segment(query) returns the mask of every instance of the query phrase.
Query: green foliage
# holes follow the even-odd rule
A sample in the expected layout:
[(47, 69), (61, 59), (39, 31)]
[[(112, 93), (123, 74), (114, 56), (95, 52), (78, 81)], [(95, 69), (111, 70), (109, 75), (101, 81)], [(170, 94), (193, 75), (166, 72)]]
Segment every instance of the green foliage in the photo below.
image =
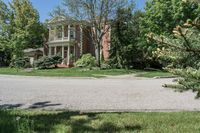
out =
[(31, 132), (29, 131), (33, 130), (33, 121), (31, 121), (28, 117), (22, 116), (12, 115), (6, 110), (0, 110), (0, 118), (1, 116), (0, 125), (0, 131), (1, 133), (5, 132), (14, 133), (22, 133)]
[(0, 1), (0, 63), (1, 61), (0, 66), (9, 65), (11, 59), (11, 55), (12, 53), (11, 49), (9, 45), (9, 42), (11, 38), (10, 34), (12, 33), (13, 27), (10, 26), (11, 12), (6, 4), (1, 0)]
[(11, 10), (13, 13), (13, 21), (14, 31), (11, 38), (11, 43), (13, 50), (14, 53), (13, 53), (16, 57), (20, 57), (23, 56), (22, 51), (23, 49), (30, 48), (35, 48), (39, 46), (42, 46), (42, 39), (41, 30), (42, 28), (39, 21), (39, 15), (36, 9), (34, 9), (34, 8), (29, 0), (13, 0), (11, 4)]
[[(105, 77), (105, 75), (115, 76), (116, 75), (134, 74), (138, 71), (137, 70), (133, 70), (119, 69), (108, 69), (104, 70), (94, 67), (96, 68), (91, 69), (85, 68), (72, 68), (64, 69), (60, 68), (56, 69), (48, 69), (38, 70), (34, 69), (33, 71), (24, 71), (23, 69), (19, 69), (17, 72), (16, 69), (12, 68), (0, 68), (0, 74), (9, 75), (16, 75), (33, 76), (43, 76), (54, 77), (52, 76), (61, 77), (94, 77), (98, 78)], [(140, 72), (143, 73), (143, 71)]]
[(140, 46), (143, 50), (145, 53), (147, 58), (154, 59), (152, 53), (154, 51), (156, 51), (159, 46), (157, 46), (155, 42), (147, 42), (146, 39), (146, 34), (152, 32), (159, 35), (163, 35), (172, 36), (172, 32), (175, 25), (180, 25), (184, 24), (187, 20), (188, 19), (194, 20), (195, 18), (199, 16), (200, 12), (200, 8), (198, 4), (193, 2), (185, 2), (181, 0), (150, 0), (146, 2), (145, 11), (145, 12), (140, 22), (140, 29), (141, 33), (140, 40)]
[(89, 68), (97, 66), (96, 65), (96, 61), (95, 57), (94, 57), (90, 54), (85, 54), (81, 57), (82, 58), (78, 60), (75, 64), (76, 67), (84, 67)]
[(112, 43), (110, 53), (110, 60), (109, 62), (112, 67), (117, 68), (124, 68), (137, 67), (141, 67), (139, 66), (143, 64), (138, 65), (135, 65), (140, 63), (138, 62), (142, 62), (142, 51), (139, 50), (137, 45), (138, 43), (138, 38), (140, 33), (139, 30), (139, 20), (141, 17), (143, 13), (139, 11), (134, 12), (134, 14), (133, 14), (131, 9), (119, 9), (118, 12), (117, 17), (114, 21), (112, 27), (111, 39)]
[(13, 61), (13, 66), (11, 67), (22, 68), (27, 68), (31, 66), (30, 63), (30, 59), (28, 58), (18, 58)]
[(27, 48), (34, 48), (41, 47), (43, 42), (43, 40), (42, 36), (45, 31), (45, 30), (44, 26), (40, 24), (39, 19), (39, 15), (36, 9), (34, 9), (34, 8), (29, 0), (13, 0), (8, 4), (7, 5), (1, 0), (0, 1), (0, 51), (4, 51), (6, 50), (10, 52), (9, 54), (9, 58), (8, 59), (11, 57), (14, 59), (21, 57), (23, 57), (23, 50)]
[(156, 49), (158, 50), (153, 53), (157, 56), (158, 59), (165, 60), (169, 60), (169, 64), (173, 63), (174, 64), (170, 66), (173, 67), (180, 68), (193, 67), (198, 68), (199, 66), (200, 58), (199, 60), (200, 47), (198, 38), (200, 38), (199, 33), (200, 31), (199, 26), (200, 28), (200, 23), (199, 19), (197, 19), (194, 21), (189, 20), (182, 26), (178, 26), (173, 30), (174, 36), (175, 37), (161, 36), (161, 37), (157, 35), (151, 33), (148, 35), (150, 43), (151, 42), (156, 41), (154, 42), (158, 43), (159, 47), (164, 47), (161, 49)]
[(62, 60), (62, 57), (57, 55), (55, 55), (51, 57), (46, 56), (39, 59), (40, 60), (35, 61), (34, 66), (39, 69), (46, 69), (54, 67), (57, 67), (57, 64), (61, 64)]
[(0, 52), (0, 67), (4, 66), (8, 66), (10, 63), (11, 57), (11, 53), (10, 49), (5, 49), (1, 51)]
[(177, 82), (181, 85), (179, 88), (176, 89), (184, 91), (187, 90), (191, 90), (195, 92), (197, 92), (196, 98), (199, 98), (200, 96), (200, 67), (199, 69), (195, 69), (190, 67), (183, 69), (170, 69), (171, 72), (182, 77), (184, 77)]
[(165, 63), (167, 58), (169, 61), (167, 65), (167, 69), (171, 71), (173, 73), (182, 77), (183, 79), (179, 80), (179, 82), (178, 82), (181, 86), (180, 90), (188, 90), (190, 89), (196, 92), (197, 92), (197, 97), (200, 97), (200, 45), (200, 21), (198, 18), (193, 21), (189, 20), (182, 26), (178, 26), (173, 30), (174, 36), (174, 38), (164, 36), (160, 36), (152, 34), (152, 33), (148, 35), (149, 39), (149, 41), (155, 41), (159, 46), (164, 47), (166, 47), (161, 50), (158, 49), (156, 53), (158, 59), (162, 60), (164, 59)]
[(112, 68), (110, 64), (108, 63), (110, 62), (105, 62), (105, 61), (101, 63), (101, 69), (111, 69)]

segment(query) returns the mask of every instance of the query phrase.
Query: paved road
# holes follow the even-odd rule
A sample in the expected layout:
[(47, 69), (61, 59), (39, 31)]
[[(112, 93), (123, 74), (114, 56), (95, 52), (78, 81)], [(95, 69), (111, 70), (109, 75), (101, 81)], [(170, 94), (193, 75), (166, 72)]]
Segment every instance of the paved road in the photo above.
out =
[(195, 94), (191, 92), (186, 92), (182, 93), (178, 92), (174, 92), (174, 90), (162, 87), (162, 84), (167, 83), (171, 83), (173, 79), (151, 79), (128, 77), (124, 76), (124, 77), (97, 79), (87, 78), (89, 79), (77, 78), (58, 78), (36, 77), (10, 76), (6, 76), (0, 75), (0, 106), (3, 107), (29, 108), (36, 109), (36, 108), (43, 109), (64, 109), (86, 111), (156, 111), (200, 111), (200, 100), (195, 99)]

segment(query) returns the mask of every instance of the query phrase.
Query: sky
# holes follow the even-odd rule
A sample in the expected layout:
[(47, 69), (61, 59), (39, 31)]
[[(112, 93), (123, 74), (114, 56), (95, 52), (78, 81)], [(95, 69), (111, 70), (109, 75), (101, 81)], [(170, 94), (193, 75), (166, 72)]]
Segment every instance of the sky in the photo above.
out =
[[(49, 12), (50, 12), (57, 6), (62, 3), (62, 0), (31, 0), (31, 1), (33, 5), (38, 11), (40, 15), (40, 21), (42, 22), (46, 21), (44, 20), (49, 18)], [(145, 4), (145, 0), (135, 0), (136, 2), (136, 8), (139, 9), (143, 9), (143, 8)], [(7, 3), (8, 2), (12, 0), (10, 0), (2, 0)]]

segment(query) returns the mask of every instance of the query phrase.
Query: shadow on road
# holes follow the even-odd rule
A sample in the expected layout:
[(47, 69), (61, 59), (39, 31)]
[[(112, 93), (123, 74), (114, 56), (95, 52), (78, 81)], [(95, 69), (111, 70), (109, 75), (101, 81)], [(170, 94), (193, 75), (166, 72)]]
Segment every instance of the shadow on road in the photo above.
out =
[[(46, 101), (44, 102), (38, 102), (34, 103), (28, 107), (26, 108), (29, 109), (42, 109), (46, 107), (51, 107), (63, 105), (59, 103), (53, 104), (55, 103), (51, 103), (51, 101)], [(0, 109), (16, 109), (21, 108), (26, 105), (19, 103), (21, 104), (6, 104), (0, 105)]]
[(10, 109), (22, 107), (24, 104), (2, 104), (4, 105), (0, 105), (0, 109)]
[(57, 103), (59, 104), (53, 104), (49, 101), (44, 101), (46, 102), (39, 102), (32, 104), (34, 105), (29, 106), (29, 109), (36, 109), (48, 107), (58, 106), (62, 104)]

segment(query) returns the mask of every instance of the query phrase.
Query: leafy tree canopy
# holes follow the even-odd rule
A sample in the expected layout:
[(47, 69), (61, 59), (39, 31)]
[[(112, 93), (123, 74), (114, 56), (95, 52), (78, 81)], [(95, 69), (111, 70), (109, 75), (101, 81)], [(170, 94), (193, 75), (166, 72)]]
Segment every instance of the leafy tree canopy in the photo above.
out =
[(1, 34), (0, 35), (1, 49), (9, 48), (14, 59), (15, 58), (23, 56), (23, 52), (22, 51), (27, 48), (31, 48), (40, 47), (42, 46), (43, 39), (42, 38), (42, 34), (44, 30), (43, 26), (40, 24), (39, 19), (39, 15), (36, 9), (34, 8), (29, 0), (13, 0), (7, 5), (1, 0), (0, 1), (0, 30)]
[(159, 35), (172, 35), (173, 28), (177, 25), (181, 25), (183, 24), (189, 19), (193, 20), (200, 15), (200, 8), (198, 4), (194, 2), (186, 2), (179, 0), (150, 0), (146, 2), (145, 11), (144, 17), (141, 20), (140, 27), (141, 31), (141, 35), (140, 46), (145, 51), (148, 56), (152, 57), (152, 51), (154, 51), (158, 48), (157, 45), (153, 44), (154, 43), (149, 44), (146, 40), (146, 34), (150, 33), (151, 32), (155, 33)]
[(186, 23), (180, 26), (180, 25), (173, 29), (173, 37), (169, 36), (161, 36), (151, 33), (148, 36), (150, 42), (155, 42), (162, 47), (162, 49), (158, 49), (154, 53), (157, 58), (162, 61), (166, 63), (167, 70), (168, 70), (173, 73), (182, 77), (178, 82), (180, 84), (176, 85), (167, 85), (165, 86), (173, 87), (182, 91), (191, 89), (192, 90), (196, 92), (197, 92), (197, 96), (199, 99), (200, 95), (200, 81), (199, 83), (200, 75), (200, 40), (200, 18), (198, 17), (193, 21), (189, 19)]

